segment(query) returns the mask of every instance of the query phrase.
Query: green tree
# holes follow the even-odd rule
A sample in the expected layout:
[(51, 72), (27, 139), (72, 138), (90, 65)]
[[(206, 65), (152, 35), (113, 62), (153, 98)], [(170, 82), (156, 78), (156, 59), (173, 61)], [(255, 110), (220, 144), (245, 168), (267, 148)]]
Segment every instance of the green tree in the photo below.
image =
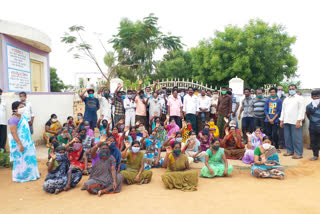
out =
[(56, 70), (58, 69), (51, 67), (50, 68), (50, 88), (51, 92), (61, 92), (61, 90), (62, 90), (69, 87), (70, 86), (66, 86), (63, 82), (58, 76)]
[(237, 76), (245, 80), (245, 84), (255, 88), (261, 87), (265, 84), (280, 84), (286, 78), (291, 78), (296, 75), (297, 67), (297, 60), (292, 54), (291, 47), (295, 42), (296, 38), (288, 36), (283, 25), (274, 25), (270, 26), (261, 20), (256, 20), (252, 20), (242, 28), (235, 26), (227, 26), (223, 32), (216, 31), (215, 38), (201, 41), (197, 47), (191, 49), (193, 72), (193, 78), (208, 84), (216, 86), (227, 85), (230, 79)]
[(185, 78), (183, 79), (191, 78), (193, 73), (191, 61), (192, 61), (192, 57), (190, 51), (178, 50), (174, 50), (176, 51), (171, 51), (164, 55), (163, 60), (159, 62), (156, 66), (156, 70), (155, 74), (151, 75), (153, 80), (159, 79), (172, 78), (181, 78), (179, 79)]
[(122, 76), (134, 82), (138, 79), (136, 77), (145, 78), (150, 76), (155, 67), (155, 63), (154, 56), (156, 51), (161, 49), (169, 51), (181, 49), (183, 47), (179, 37), (165, 34), (160, 31), (160, 27), (158, 27), (158, 18), (151, 14), (140, 21), (141, 20), (134, 22), (126, 18), (121, 20), (119, 30), (119, 32), (109, 41), (113, 46), (117, 54), (118, 61), (123, 65), (131, 65), (126, 68), (117, 70), (118, 76)]

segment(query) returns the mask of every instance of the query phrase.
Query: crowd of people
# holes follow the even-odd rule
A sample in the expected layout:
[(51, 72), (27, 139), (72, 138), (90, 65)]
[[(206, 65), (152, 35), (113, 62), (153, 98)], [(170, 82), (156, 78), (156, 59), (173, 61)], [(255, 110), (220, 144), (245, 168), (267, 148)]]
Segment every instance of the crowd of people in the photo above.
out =
[[(139, 90), (128, 90), (124, 93), (120, 84), (112, 95), (106, 86), (101, 86), (96, 96), (93, 89), (86, 89), (79, 95), (85, 104), (85, 113), (77, 113), (77, 119), (69, 116), (65, 123), (61, 123), (56, 114), (52, 114), (45, 125), (43, 137), (48, 147), (48, 172), (43, 187), (44, 191), (51, 193), (66, 191), (76, 186), (84, 176), (90, 176), (81, 189), (99, 195), (120, 192), (122, 184), (148, 184), (152, 178), (152, 168), (167, 168), (166, 172), (160, 177), (168, 189), (196, 190), (199, 176), (197, 171), (190, 168), (190, 163), (205, 163), (200, 173), (200, 178), (210, 178), (230, 175), (234, 167), (228, 163), (228, 159), (238, 160), (252, 166), (250, 175), (260, 178), (270, 178), (283, 179), (286, 173), (279, 161), (280, 148), (287, 150), (284, 156), (300, 160), (303, 156), (302, 123), (306, 114), (310, 121), (310, 138), (314, 156), (311, 160), (317, 160), (319, 156), (320, 136), (320, 90), (311, 91), (312, 102), (306, 106), (302, 97), (297, 94), (297, 88), (294, 84), (289, 86), (289, 95), (285, 97), (282, 86), (269, 88), (269, 96), (266, 98), (264, 89), (253, 90), (248, 88), (244, 89), (244, 97), (242, 101), (233, 93), (231, 88), (221, 87), (221, 92), (200, 90), (190, 87), (186, 89), (158, 87), (157, 81), (152, 89), (146, 86), (145, 91), (141, 89), (142, 81), (139, 81)], [(20, 182), (35, 180), (40, 177), (37, 165), (34, 145), (31, 136), (33, 131), (32, 126), (35, 117), (25, 92), (20, 92), (20, 100), (12, 104), (13, 115), (8, 121), (9, 129), (10, 158), (13, 163), (13, 181)], [(0, 89), (0, 115), (1, 147), (4, 148), (3, 126), (6, 126), (5, 111), (5, 103), (1, 96), (2, 91)]]

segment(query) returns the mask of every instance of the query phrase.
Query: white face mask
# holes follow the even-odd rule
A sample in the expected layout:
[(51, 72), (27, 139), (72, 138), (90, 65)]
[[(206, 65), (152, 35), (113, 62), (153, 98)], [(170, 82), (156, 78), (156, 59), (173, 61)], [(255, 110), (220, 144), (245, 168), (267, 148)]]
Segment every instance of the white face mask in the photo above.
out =
[(312, 102), (313, 108), (317, 108), (320, 102), (320, 99), (314, 99), (316, 100), (312, 100)]
[(19, 108), (17, 112), (19, 113), (17, 114), (22, 114), (20, 115), (24, 114), (25, 110), (25, 107), (21, 108)]
[(282, 96), (283, 92), (284, 91), (279, 91), (278, 90), (277, 95), (279, 98)]
[(57, 122), (57, 119), (51, 119), (52, 122)]
[(218, 97), (217, 93), (216, 95), (215, 93), (213, 96), (214, 99), (217, 99)]
[(266, 143), (262, 145), (265, 150), (267, 150), (272, 146), (268, 143)]
[(253, 94), (252, 93), (251, 98), (255, 98), (256, 96), (257, 95)]
[(132, 151), (135, 153), (138, 153), (140, 151), (140, 147), (132, 147)]

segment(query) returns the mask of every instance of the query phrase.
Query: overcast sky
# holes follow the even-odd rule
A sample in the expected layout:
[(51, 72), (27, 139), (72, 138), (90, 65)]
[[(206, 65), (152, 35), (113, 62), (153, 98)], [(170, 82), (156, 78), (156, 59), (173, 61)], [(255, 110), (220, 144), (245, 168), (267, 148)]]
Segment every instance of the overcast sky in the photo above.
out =
[[(297, 40), (293, 48), (293, 54), (298, 58), (298, 74), (304, 88), (320, 87), (319, 81), (320, 77), (319, 65), (320, 57), (320, 45), (319, 38), (320, 32), (319, 23), (320, 17), (318, 0), (299, 1), (271, 0), (196, 0), (189, 1), (167, 0), (116, 0), (112, 1), (102, 0), (62, 0), (49, 1), (39, 0), (2, 0), (0, 4), (0, 19), (17, 22), (34, 27), (48, 34), (52, 40), (52, 51), (50, 55), (50, 66), (57, 68), (59, 77), (66, 83), (75, 84), (74, 72), (97, 72), (96, 67), (88, 62), (75, 59), (67, 52), (68, 47), (60, 42), (60, 38), (69, 27), (76, 24), (85, 26), (88, 33), (88, 39), (94, 43), (95, 52), (102, 59), (104, 53), (103, 49), (99, 46), (93, 33), (101, 33), (102, 40), (106, 41), (116, 34), (121, 19), (126, 17), (132, 20), (141, 19), (153, 12), (159, 19), (159, 24), (164, 32), (170, 32), (174, 35), (182, 37), (182, 42), (186, 45), (185, 49), (196, 46), (201, 39), (213, 37), (216, 30), (223, 30), (226, 25), (231, 24), (243, 27), (251, 18), (259, 18), (271, 24), (276, 23), (285, 25), (290, 36), (296, 36)], [(111, 49), (110, 45), (106, 47)]]

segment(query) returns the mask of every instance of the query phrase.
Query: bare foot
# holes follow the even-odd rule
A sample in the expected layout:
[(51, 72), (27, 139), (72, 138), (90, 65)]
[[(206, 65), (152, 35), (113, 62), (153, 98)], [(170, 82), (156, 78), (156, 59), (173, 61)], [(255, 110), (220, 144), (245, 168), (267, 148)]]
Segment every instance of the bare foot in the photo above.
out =
[(144, 184), (148, 184), (149, 182), (149, 180), (148, 179), (144, 179)]
[(104, 194), (102, 190), (101, 189), (98, 193), (98, 197), (99, 197)]

